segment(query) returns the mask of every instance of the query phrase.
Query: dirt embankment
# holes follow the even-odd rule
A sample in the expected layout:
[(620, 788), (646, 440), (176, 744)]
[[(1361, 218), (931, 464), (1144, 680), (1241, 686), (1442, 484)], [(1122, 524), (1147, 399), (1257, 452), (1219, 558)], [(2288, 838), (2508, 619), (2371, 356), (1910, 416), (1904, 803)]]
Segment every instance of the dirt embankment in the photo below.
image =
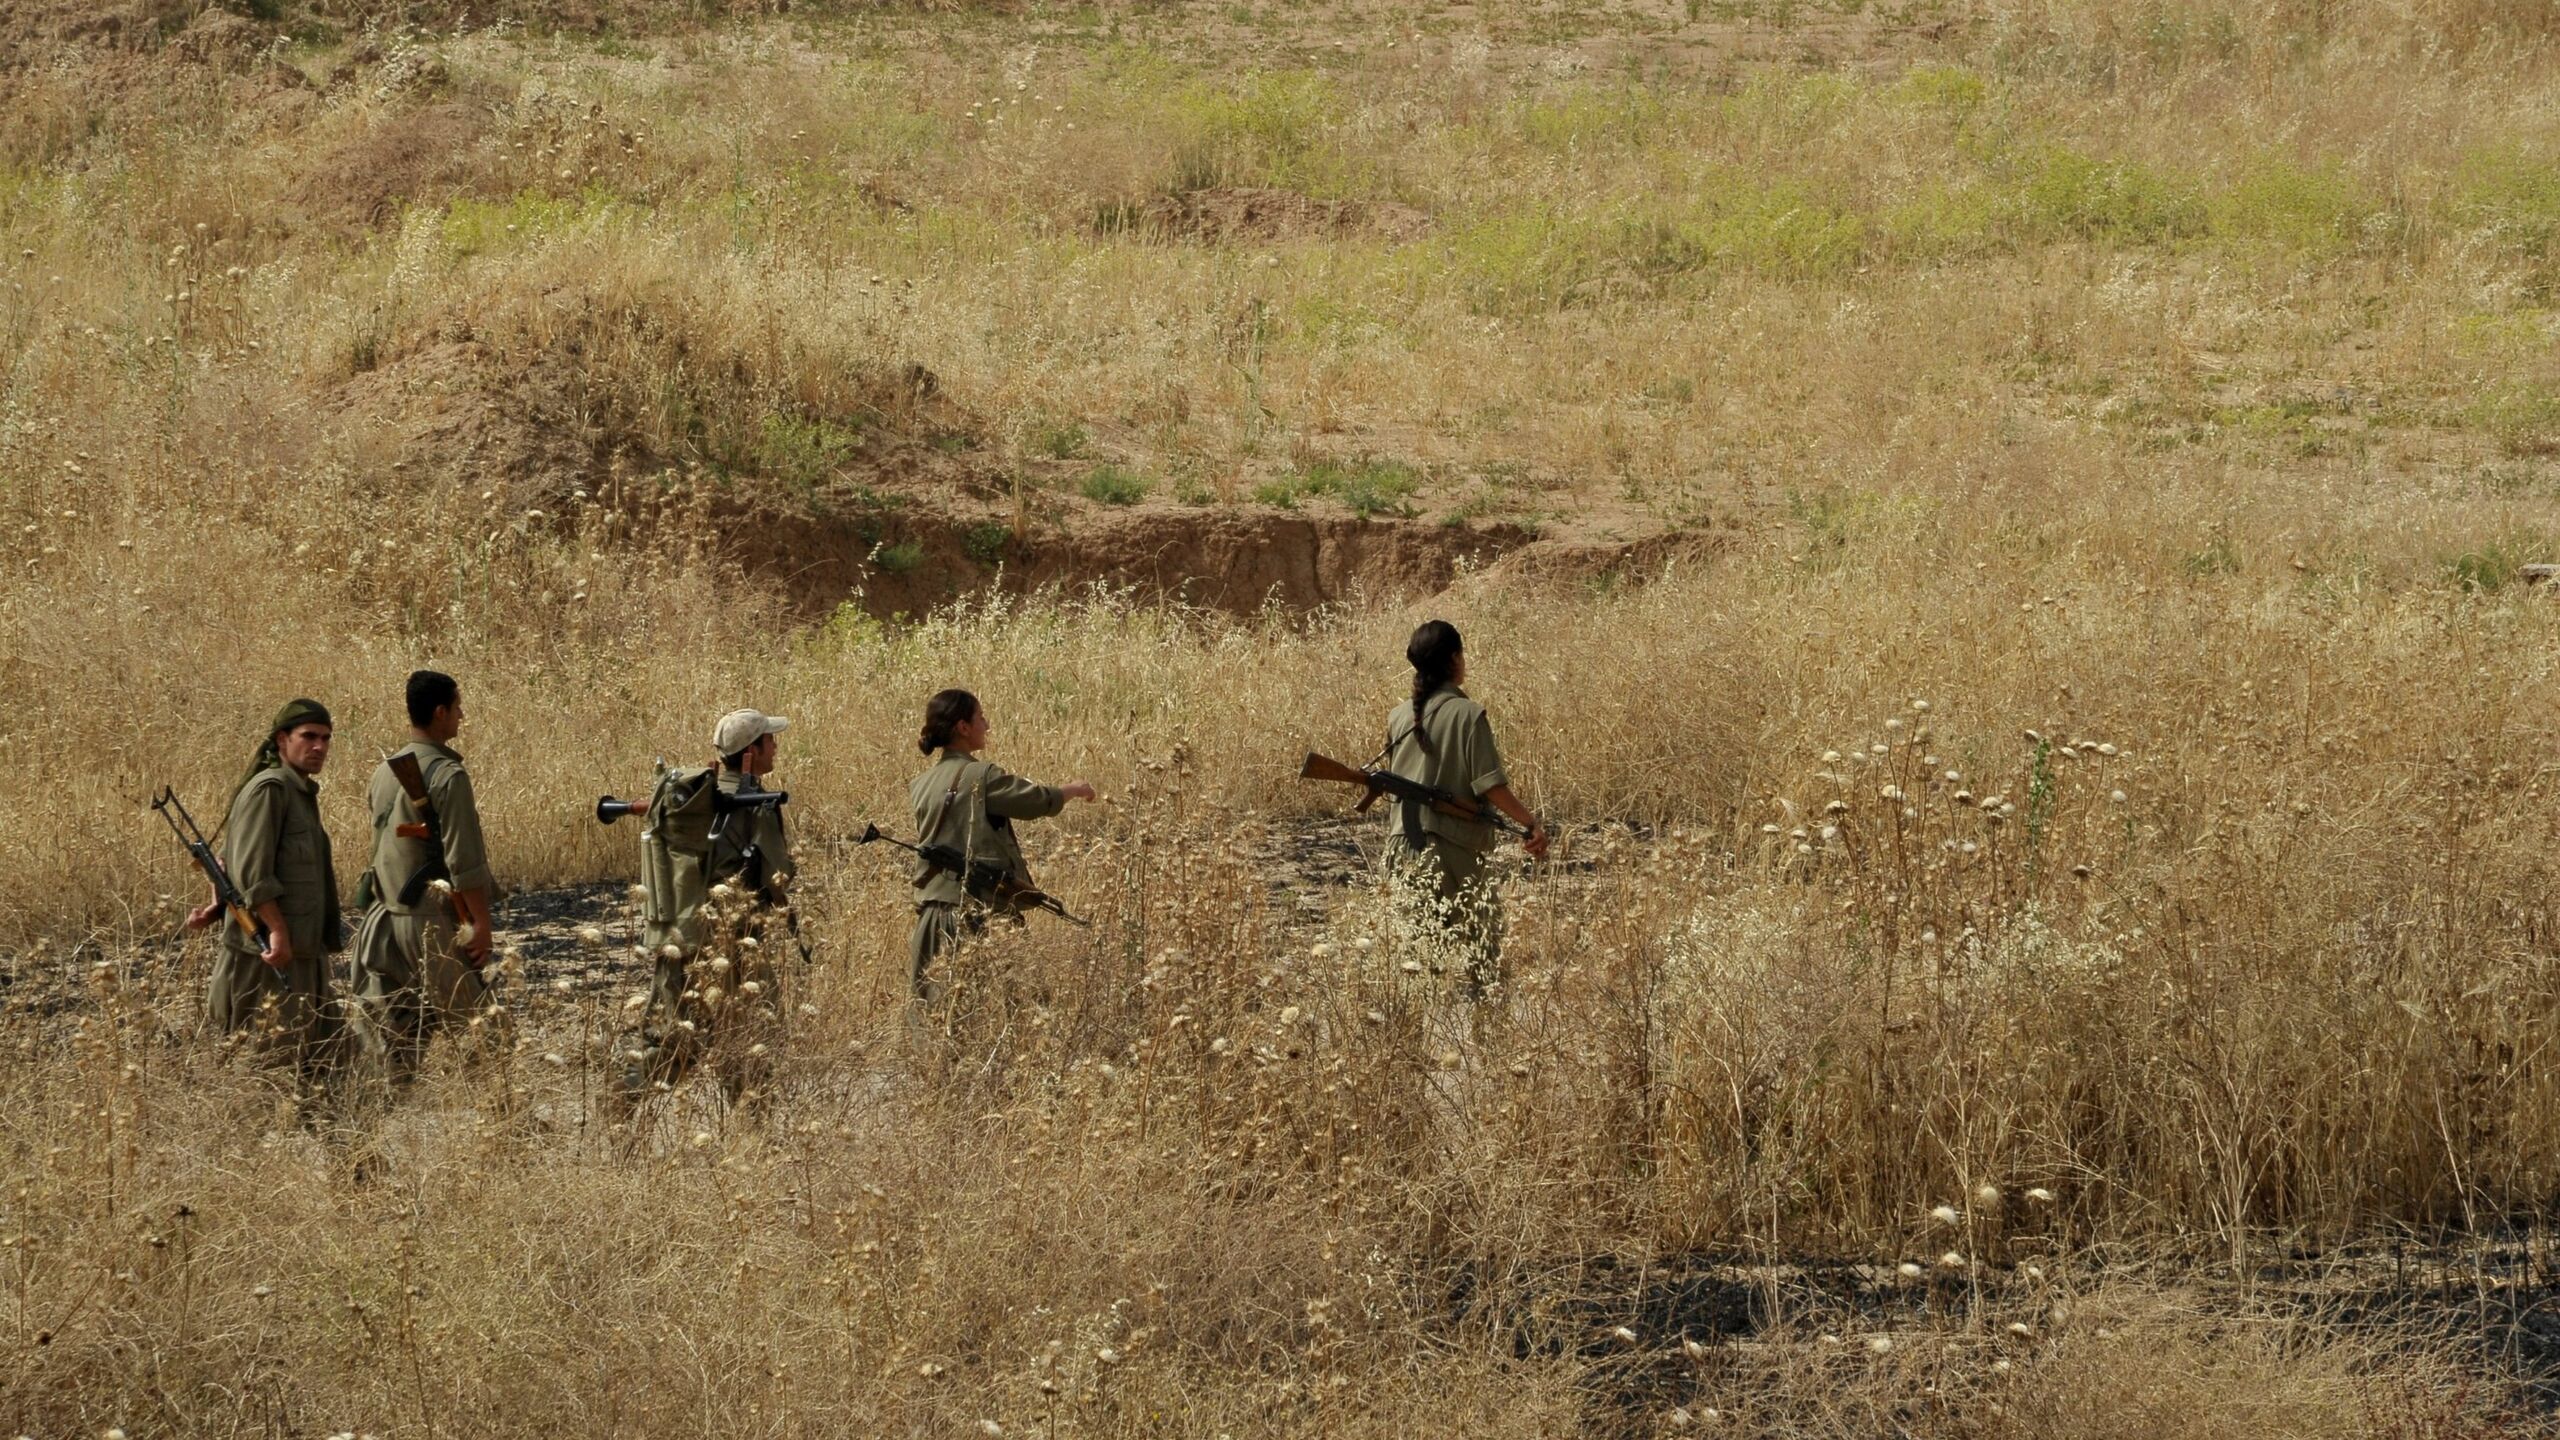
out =
[[(684, 409), (695, 416), (756, 416), (793, 385), (725, 352), (674, 307), (607, 309), (582, 295), (543, 295), (526, 314), (418, 319), (392, 332), (359, 335), (302, 406), (319, 458), (355, 480), (350, 504), (441, 498), (440, 513), (538, 515), (565, 526), (588, 497), (620, 511), (612, 543), (659, 544), (654, 525), (711, 521), (728, 564), (782, 592), (801, 615), (822, 616), (850, 600), (877, 614), (920, 613), (978, 591), (1102, 587), (1238, 614), (1424, 597), (1477, 574), (1547, 583), (1655, 569), (1673, 553), (1714, 548), (1712, 539), (1669, 533), (1595, 543), (1545, 535), (1519, 524), (1359, 514), (1317, 496), (1299, 505), (1103, 504), (1074, 492), (1073, 477), (978, 448), (987, 427), (916, 366), (837, 388), (819, 403), (829, 412), (764, 416), (788, 437), (800, 425), (818, 439), (780, 458), (762, 452), (751, 422), (724, 435), (671, 434), (643, 391), (673, 375), (688, 377)], [(508, 121), (420, 48), (387, 45), (351, 28), (374, 11), (362, 3), (296, 9), (359, 35), (328, 76), (315, 79), (277, 57), (283, 28), (260, 8), (189, 0), (29, 0), (0, 10), (0, 83), (41, 73), (102, 114), (146, 114), (157, 87), (210, 76), (280, 129), (300, 127), (324, 96), (356, 86), (382, 101), (363, 125), (335, 128), (284, 183), (272, 223), (337, 245), (371, 244), (411, 206), (514, 193), (524, 181), (521, 140), (544, 140), (583, 167), (613, 167), (636, 140), (587, 114)], [(1158, 194), (1119, 209), (1116, 223), (1173, 244), (1248, 245), (1354, 236), (1409, 240), (1428, 232), (1427, 214), (1386, 200), (1318, 199), (1280, 188), (1206, 187)]]
[[(878, 434), (825, 485), (803, 489), (757, 475), (694, 476), (732, 560), (744, 573), (778, 586), (801, 614), (822, 615), (851, 599), (876, 614), (918, 614), (980, 590), (1107, 587), (1243, 615), (1272, 605), (1294, 612), (1357, 599), (1413, 598), (1438, 592), (1465, 574), (1505, 562), (1542, 579), (1646, 562), (1659, 547), (1592, 547), (1543, 542), (1516, 524), (1457, 524), (1265, 505), (1104, 505), (1044, 487), (1020, 497), (984, 463), (910, 435)], [(615, 418), (566, 354), (515, 357), (485, 339), (442, 339), (342, 381), (315, 404), (336, 455), (383, 497), (426, 490), (477, 490), (506, 511), (568, 515), (576, 491), (639, 508), (672, 467)]]
[[(1720, 549), (1721, 535), (1673, 530), (1627, 539), (1544, 538), (1521, 525), (1355, 514), (1337, 505), (1105, 504), (1003, 468), (966, 439), (980, 428), (919, 366), (882, 379), (879, 404), (842, 426), (861, 440), (820, 473), (773, 474), (666, 452), (594, 365), (610, 337), (567, 329), (540, 346), (456, 326), (427, 335), (332, 385), (312, 402), (329, 455), (376, 497), (469, 494), (510, 513), (574, 514), (579, 491), (626, 514), (625, 536), (646, 545), (654, 518), (679, 511), (711, 520), (728, 563), (783, 592), (796, 612), (816, 618), (850, 601), (877, 615), (918, 614), (978, 591), (1105, 588), (1237, 614), (1428, 597), (1468, 578), (1553, 585), (1656, 572), (1667, 562)], [(646, 323), (627, 316), (600, 316), (588, 328)], [(670, 490), (691, 491), (697, 506), (668, 507)]]

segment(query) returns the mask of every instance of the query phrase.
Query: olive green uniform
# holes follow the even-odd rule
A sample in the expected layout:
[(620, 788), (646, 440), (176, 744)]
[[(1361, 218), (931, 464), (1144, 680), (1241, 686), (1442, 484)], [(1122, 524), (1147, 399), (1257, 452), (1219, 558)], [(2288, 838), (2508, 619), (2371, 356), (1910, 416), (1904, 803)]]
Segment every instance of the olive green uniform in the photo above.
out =
[[(350, 980), (357, 1042), (365, 1059), (404, 1074), (415, 1067), (429, 1035), (441, 1024), (487, 1005), (488, 986), (457, 941), (458, 922), (451, 901), (431, 889), (406, 906), (397, 898), (408, 880), (438, 857), (428, 840), (399, 835), (401, 825), (423, 825), (424, 817), (386, 761), (371, 776), (368, 789), (373, 845), (369, 879), (374, 899), (359, 925)], [(452, 891), (489, 890), (493, 884), (472, 781), (461, 756), (447, 746), (419, 739), (400, 752), (416, 758), (441, 832), (443, 865)]]
[[(1386, 869), (1398, 906), (1453, 947), (1465, 967), (1470, 989), (1479, 992), (1500, 980), (1499, 952), (1502, 923), (1499, 899), (1486, 859), (1500, 833), (1491, 825), (1446, 815), (1418, 803), (1397, 801), (1389, 805)], [(1419, 726), (1410, 700), (1399, 705), (1389, 717), (1385, 768), (1396, 774), (1473, 800), (1509, 783), (1483, 707), (1452, 686), (1438, 689), (1425, 701)]]
[(223, 863), (251, 910), (271, 900), (282, 913), (292, 961), (280, 970), (262, 961), (255, 940), (226, 923), (207, 998), (208, 1023), (224, 1034), (251, 1034), (262, 1050), (309, 1070), (329, 1060), (338, 1025), (329, 1003), (327, 979), (330, 956), (343, 948), (343, 928), (330, 844), (317, 810), (317, 781), (284, 765), (259, 770), (233, 797), (223, 834)]
[[(910, 795), (919, 849), (942, 844), (958, 850), (972, 863), (995, 863), (1027, 883), (1028, 870), (1010, 824), (1013, 820), (1044, 818), (1058, 814), (1067, 802), (1063, 790), (1014, 777), (1000, 767), (963, 752), (946, 750), (937, 762), (911, 782)], [(910, 939), (911, 984), (918, 999), (934, 999), (939, 987), (928, 975), (933, 962), (966, 929), (974, 933), (985, 921), (960, 877), (918, 860), (913, 879), (917, 917)]]
[[(778, 806), (715, 816), (698, 866), (677, 853), (657, 885), (669, 894), (652, 898), (642, 940), (654, 957), (650, 993), (640, 1029), (641, 1048), (633, 1055), (623, 1082), (628, 1093), (680, 1082), (725, 1027), (742, 1037), (719, 1067), (723, 1085), (733, 1098), (760, 1086), (769, 1069), (745, 1032), (758, 1031), (778, 1012), (781, 973), (770, 946), (796, 943), (796, 930), (765, 925), (769, 915), (787, 915), (787, 886), (796, 866)], [(737, 887), (751, 903), (744, 913), (729, 913), (741, 942), (709, 958), (702, 954), (715, 932), (704, 912), (712, 888), (725, 883)], [(758, 779), (723, 767), (714, 781), (719, 791), (732, 796), (762, 793)], [(682, 827), (660, 810), (682, 786), (661, 786), (651, 810), (651, 826)], [(751, 997), (742, 986), (752, 981), (761, 992)]]

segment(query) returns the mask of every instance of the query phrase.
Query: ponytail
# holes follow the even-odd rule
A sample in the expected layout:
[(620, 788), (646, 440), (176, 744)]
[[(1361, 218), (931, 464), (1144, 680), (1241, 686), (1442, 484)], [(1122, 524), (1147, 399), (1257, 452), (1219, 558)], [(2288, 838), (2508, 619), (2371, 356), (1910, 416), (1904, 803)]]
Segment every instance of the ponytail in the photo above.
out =
[(1463, 652), (1462, 640), (1456, 628), (1448, 622), (1436, 619), (1424, 623), (1415, 630), (1407, 645), (1406, 656), (1414, 671), (1412, 691), (1412, 732), (1427, 750), (1431, 742), (1423, 723), (1424, 707), (1437, 692), (1453, 683), (1458, 658)]
[(919, 750), (928, 757), (950, 745), (954, 730), (978, 717), (980, 707), (977, 698), (968, 690), (952, 688), (937, 692), (928, 702), (919, 741)]

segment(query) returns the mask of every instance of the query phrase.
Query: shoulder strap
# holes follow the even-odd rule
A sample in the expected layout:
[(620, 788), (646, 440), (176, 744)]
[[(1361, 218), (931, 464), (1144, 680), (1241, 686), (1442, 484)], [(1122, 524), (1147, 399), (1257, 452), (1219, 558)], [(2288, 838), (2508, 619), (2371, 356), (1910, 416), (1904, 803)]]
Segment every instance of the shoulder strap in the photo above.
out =
[(919, 838), (920, 843), (928, 841), (933, 834), (938, 833), (952, 806), (967, 782), (972, 767), (990, 766), (991, 762), (973, 760), (964, 762), (958, 767), (950, 784), (937, 804), (930, 819)]
[(1434, 692), (1401, 735), (1392, 736), (1381, 754), (1381, 763), (1391, 759), (1396, 748), (1404, 741), (1420, 733), (1430, 714), (1443, 700), (1454, 692), (1444, 688)]

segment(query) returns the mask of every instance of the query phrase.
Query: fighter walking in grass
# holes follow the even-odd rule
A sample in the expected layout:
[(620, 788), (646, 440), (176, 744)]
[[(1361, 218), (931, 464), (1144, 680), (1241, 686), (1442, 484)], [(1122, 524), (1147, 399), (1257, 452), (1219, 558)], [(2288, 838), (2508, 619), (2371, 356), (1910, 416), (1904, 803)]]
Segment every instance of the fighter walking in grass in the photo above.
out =
[(665, 770), (647, 802), (632, 808), (648, 817), (643, 834), (643, 944), (654, 956), (654, 972), (639, 1039), (622, 1083), (626, 1099), (676, 1084), (718, 1043), (720, 1082), (734, 1101), (762, 1092), (769, 1069), (769, 1042), (754, 1038), (777, 1011), (782, 970), (770, 959), (775, 945), (796, 945), (796, 931), (766, 921), (791, 918), (787, 901), (795, 864), (780, 812), (788, 793), (765, 789), (788, 718), (741, 708), (723, 715), (713, 729), (714, 766)]
[[(963, 857), (959, 872), (918, 858), (914, 875), (917, 917), (910, 939), (911, 985), (918, 1000), (933, 1001), (943, 988), (933, 966), (963, 932), (978, 933), (990, 911), (1020, 916), (1003, 898), (1007, 880), (1025, 891), (1034, 890), (1011, 822), (1057, 815), (1069, 799), (1094, 800), (1095, 787), (1081, 780), (1055, 787), (1024, 780), (977, 756), (991, 735), (991, 721), (975, 695), (964, 689), (946, 689), (934, 695), (927, 704), (918, 748), (935, 762), (911, 783), (910, 794), (919, 850), (943, 847)], [(973, 885), (970, 872), (994, 874), (997, 866), (1006, 880)]]
[[(225, 923), (206, 1001), (207, 1023), (222, 1034), (247, 1036), (260, 1051), (309, 1077), (332, 1060), (338, 1025), (328, 994), (328, 959), (343, 946), (343, 925), (329, 842), (319, 814), (317, 777), (327, 762), (334, 727), (328, 709), (314, 700), (296, 698), (279, 711), (262, 746), (232, 796), (220, 835), (223, 865), (264, 933), (262, 941), (238, 925)], [(225, 914), (219, 893), (187, 915), (187, 926), (200, 930)]]
[(472, 779), (453, 745), (464, 717), (460, 687), (451, 675), (422, 669), (407, 677), (405, 699), (412, 741), (375, 768), (367, 791), (372, 824), (372, 860), (358, 891), (363, 905), (350, 980), (358, 1053), (392, 1079), (414, 1073), (430, 1035), (444, 1024), (487, 1006), (489, 989), (484, 970), (492, 952), (492, 878)]
[[(1433, 619), (1413, 631), (1405, 654), (1414, 671), (1412, 695), (1389, 715), (1382, 767), (1390, 773), (1479, 806), (1488, 805), (1526, 830), (1525, 845), (1532, 858), (1546, 855), (1550, 840), (1544, 827), (1512, 793), (1486, 711), (1461, 688), (1467, 673), (1462, 640), (1454, 625)], [(1479, 997), (1500, 982), (1501, 909), (1485, 860), (1500, 832), (1484, 820), (1449, 813), (1454, 808), (1398, 797), (1390, 809), (1385, 868), (1397, 908), (1454, 949), (1464, 965), (1469, 995)]]

